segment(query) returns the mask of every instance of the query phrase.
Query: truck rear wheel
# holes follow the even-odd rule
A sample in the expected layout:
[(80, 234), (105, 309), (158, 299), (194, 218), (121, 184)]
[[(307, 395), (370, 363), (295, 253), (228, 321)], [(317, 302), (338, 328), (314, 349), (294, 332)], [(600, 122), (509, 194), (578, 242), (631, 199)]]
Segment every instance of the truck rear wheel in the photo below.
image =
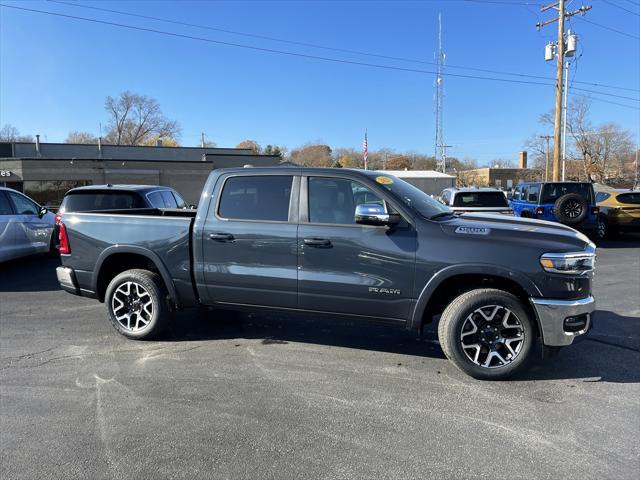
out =
[(476, 289), (460, 295), (451, 302), (442, 315), (438, 328), (439, 341), (446, 356), (460, 369), (474, 378), (486, 380), (503, 380), (524, 369), (532, 353), (535, 340), (533, 321), (516, 296), (504, 291), (495, 289)]
[(167, 325), (171, 315), (166, 288), (160, 276), (156, 273), (147, 270), (133, 269), (121, 273), (112, 279), (107, 288), (105, 298), (108, 314), (115, 329), (124, 336), (133, 339), (149, 339), (161, 333)]

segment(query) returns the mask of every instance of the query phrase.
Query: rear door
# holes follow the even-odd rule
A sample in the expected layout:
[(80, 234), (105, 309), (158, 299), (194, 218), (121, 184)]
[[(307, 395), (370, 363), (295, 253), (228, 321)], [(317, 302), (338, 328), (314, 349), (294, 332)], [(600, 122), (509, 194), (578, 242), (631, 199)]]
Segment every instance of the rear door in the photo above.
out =
[(203, 229), (202, 248), (202, 262), (203, 276), (209, 303), (255, 305), (293, 308), (297, 307), (297, 208), (299, 177), (290, 173), (252, 174), (243, 172), (225, 175), (220, 178), (214, 190), (214, 200), (208, 210)]
[(355, 207), (363, 202), (383, 204), (388, 211), (393, 207), (384, 200), (383, 191), (348, 178), (317, 176), (302, 176), (301, 183), (300, 225), (298, 231), (299, 265), (298, 277), (299, 307), (303, 309), (405, 320), (409, 314), (414, 275), (416, 244), (416, 230), (406, 219), (397, 227), (359, 225), (355, 223)]
[(53, 224), (47, 221), (39, 215), (40, 207), (34, 202), (22, 194), (15, 192), (6, 192), (11, 202), (16, 213), (14, 227), (15, 232), (14, 240), (17, 250), (24, 254), (48, 251), (49, 248), (53, 229)]
[(13, 258), (13, 253), (16, 247), (15, 244), (15, 232), (12, 223), (16, 220), (13, 217), (13, 210), (5, 191), (0, 190), (0, 262)]

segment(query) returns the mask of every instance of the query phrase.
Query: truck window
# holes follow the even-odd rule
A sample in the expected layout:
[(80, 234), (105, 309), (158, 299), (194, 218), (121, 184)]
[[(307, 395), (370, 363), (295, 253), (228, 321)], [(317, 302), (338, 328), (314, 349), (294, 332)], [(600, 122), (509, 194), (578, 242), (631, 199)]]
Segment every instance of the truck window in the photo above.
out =
[(148, 200), (154, 208), (165, 208), (164, 205), (164, 201), (163, 199), (160, 191), (156, 191), (146, 195)]
[(521, 187), (519, 186), (514, 190), (512, 199), (517, 201), (520, 200), (520, 193)]
[(344, 179), (321, 177), (310, 177), (308, 181), (309, 211), (309, 223), (336, 224), (355, 224), (355, 209), (358, 204), (378, 204), (384, 206), (384, 202), (368, 188), (360, 183)]
[(528, 191), (528, 202), (531, 203), (538, 203), (540, 187), (539, 185), (530, 185)]
[(262, 176), (240, 176), (228, 178), (224, 185), (218, 206), (218, 215), (223, 218), (242, 220), (277, 221), (282, 222), (288, 221), (288, 216), (293, 177), (289, 175), (266, 175)]

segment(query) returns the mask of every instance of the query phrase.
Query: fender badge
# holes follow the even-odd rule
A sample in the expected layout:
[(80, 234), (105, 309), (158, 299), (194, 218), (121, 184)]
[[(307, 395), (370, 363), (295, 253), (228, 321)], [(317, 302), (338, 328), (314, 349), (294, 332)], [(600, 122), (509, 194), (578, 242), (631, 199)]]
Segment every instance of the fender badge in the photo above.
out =
[(455, 229), (455, 233), (463, 234), (478, 235), (487, 235), (491, 232), (490, 228), (482, 227), (472, 227), (460, 226)]

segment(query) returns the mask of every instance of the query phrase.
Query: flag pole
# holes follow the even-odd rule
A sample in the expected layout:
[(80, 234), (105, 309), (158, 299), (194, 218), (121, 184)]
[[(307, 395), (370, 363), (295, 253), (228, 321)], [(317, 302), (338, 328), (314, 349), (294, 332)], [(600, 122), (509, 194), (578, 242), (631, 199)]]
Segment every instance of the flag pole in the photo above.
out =
[(363, 144), (363, 151), (364, 169), (367, 170), (368, 168), (368, 161), (367, 163), (368, 157), (368, 144), (367, 133), (367, 129), (365, 129), (365, 132)]

